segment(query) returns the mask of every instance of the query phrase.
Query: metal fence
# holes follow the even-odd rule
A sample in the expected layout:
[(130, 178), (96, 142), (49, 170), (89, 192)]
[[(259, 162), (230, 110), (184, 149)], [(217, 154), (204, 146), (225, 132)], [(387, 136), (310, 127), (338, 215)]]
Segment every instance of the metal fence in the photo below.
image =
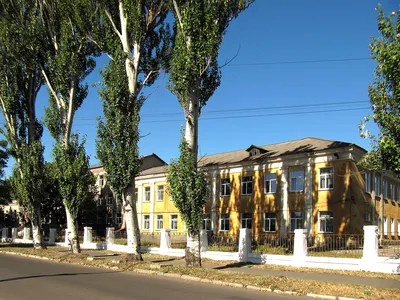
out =
[(264, 233), (266, 234), (261, 234), (252, 237), (252, 246), (251, 248), (253, 253), (257, 253), (262, 254), (266, 253), (271, 254), (276, 254), (287, 255), (293, 253), (294, 245), (294, 234), (274, 234)]
[(382, 239), (384, 240), (380, 241), (380, 245), (378, 251), (379, 256), (387, 257), (391, 257), (400, 258), (400, 240), (394, 240)]
[(216, 251), (233, 252), (237, 252), (238, 250), (239, 237), (236, 235), (230, 235), (226, 234), (222, 235), (215, 235), (209, 234), (208, 237), (208, 250), (211, 251)]
[(362, 257), (363, 251), (364, 235), (360, 234), (318, 234), (307, 237), (308, 254), (315, 256), (323, 256), (344, 257), (348, 257), (353, 258)]
[(187, 234), (184, 232), (175, 232), (171, 231), (170, 233), (171, 241), (171, 247), (174, 248), (178, 249), (182, 249), (186, 248), (187, 242)]

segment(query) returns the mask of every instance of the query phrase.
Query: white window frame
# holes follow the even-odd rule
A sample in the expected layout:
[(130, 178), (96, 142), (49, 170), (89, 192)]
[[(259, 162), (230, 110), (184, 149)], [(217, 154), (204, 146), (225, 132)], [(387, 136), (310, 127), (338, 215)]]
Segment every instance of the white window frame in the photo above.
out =
[(365, 192), (367, 193), (371, 193), (371, 176), (369, 172), (365, 172), (364, 176), (365, 182)]
[[(277, 189), (277, 174), (275, 173), (268, 173), (264, 175), (264, 194), (272, 194), (276, 193)], [(274, 183), (275, 185), (272, 184)], [(268, 190), (267, 188), (268, 186)], [(274, 186), (274, 190), (273, 188)]]
[(170, 221), (170, 229), (175, 231), (178, 230), (178, 216), (177, 214), (173, 214), (172, 216), (171, 214)]
[(383, 234), (386, 235), (388, 234), (388, 222), (387, 217), (382, 218), (384, 219), (384, 230)]
[[(241, 176), (241, 195), (252, 195), (253, 191), (253, 176), (251, 175), (244, 175), (246, 176)], [(250, 181), (244, 181), (244, 179), (249, 179), (250, 177)], [(245, 186), (245, 193), (243, 193), (244, 188)], [(251, 190), (249, 193), (249, 189)], [(249, 187), (250, 185), (250, 189)]]
[(395, 232), (394, 228), (395, 230), (394, 223), (394, 218), (390, 218), (391, 225), (390, 230), (391, 235), (394, 236)]
[(99, 187), (103, 187), (105, 182), (105, 176), (103, 175), (99, 175)]
[(156, 215), (156, 230), (160, 230), (163, 229), (164, 225), (163, 224), (163, 215)]
[(210, 214), (204, 214), (203, 216), (202, 229), (207, 231), (211, 231), (212, 229), (212, 225), (211, 218)]
[[(303, 229), (304, 227), (304, 216), (303, 212), (295, 211), (297, 212), (291, 212), (290, 215), (290, 232), (294, 232), (295, 229)], [(299, 228), (297, 228), (298, 220), (301, 220), (301, 227)], [(295, 222), (295, 226), (293, 230), (292, 229), (293, 219)], [(301, 218), (300, 216), (301, 213)], [(295, 215), (292, 215), (293, 214)]]
[[(276, 232), (277, 230), (277, 224), (276, 213), (264, 213), (264, 224), (263, 228), (264, 232)], [(274, 223), (275, 230), (271, 230), (271, 224)], [(267, 226), (267, 219), (268, 221), (268, 229)]]
[(157, 185), (157, 197), (156, 201), (159, 202), (163, 202), (164, 200), (164, 185)]
[(399, 237), (400, 235), (400, 219), (397, 219), (397, 233)]
[(388, 199), (388, 181), (386, 180), (382, 180), (382, 185), (383, 199), (386, 200)]
[[(220, 222), (218, 223), (220, 223), (219, 230), (221, 232), (228, 232), (230, 229), (230, 215), (228, 214), (221, 214), (220, 218)], [(226, 221), (228, 225), (228, 229), (227, 230), (225, 225), (224, 228), (225, 229), (221, 229), (224, 227), (222, 225), (223, 223), (226, 224)]]
[(391, 201), (394, 201), (395, 202), (394, 187), (394, 183), (390, 183), (389, 186), (390, 197)]
[[(333, 221), (334, 219), (332, 211), (319, 211), (318, 214), (318, 232), (321, 233), (333, 233), (334, 229), (333, 228)], [(332, 230), (330, 231), (327, 230), (327, 222), (331, 222), (331, 226)], [(321, 228), (321, 221), (325, 221), (325, 228)], [(327, 213), (322, 216), (321, 217), (321, 213)]]
[(144, 193), (143, 202), (150, 202), (151, 198), (151, 187), (149, 186), (145, 186), (143, 192)]
[(146, 230), (150, 230), (150, 215), (143, 215), (143, 229)]
[[(333, 190), (334, 188), (334, 168), (330, 166), (326, 166), (326, 167), (319, 168), (319, 181), (318, 186), (319, 190)], [(324, 169), (328, 169), (332, 171), (329, 173), (321, 174), (321, 170), (323, 170)], [(332, 187), (328, 187), (328, 179), (331, 178), (332, 183)], [(325, 181), (325, 186), (323, 187), (321, 187), (322, 179), (326, 180)]]
[[(252, 221), (253, 217), (252, 213), (241, 213), (241, 220), (240, 224), (241, 228), (253, 229), (252, 228)], [(244, 225), (246, 226), (243, 226)]]
[(400, 186), (397, 186), (396, 190), (398, 191), (396, 191), (397, 197), (397, 201), (400, 205)]
[(220, 196), (230, 196), (231, 191), (230, 186), (230, 179), (229, 177), (227, 178), (221, 178), (220, 181)]
[[(290, 170), (290, 192), (303, 192), (304, 190), (304, 179), (305, 174), (304, 169), (292, 169), (294, 170)], [(293, 180), (295, 180), (295, 187), (293, 187)], [(296, 174), (301, 172), (302, 174), (301, 176)]]

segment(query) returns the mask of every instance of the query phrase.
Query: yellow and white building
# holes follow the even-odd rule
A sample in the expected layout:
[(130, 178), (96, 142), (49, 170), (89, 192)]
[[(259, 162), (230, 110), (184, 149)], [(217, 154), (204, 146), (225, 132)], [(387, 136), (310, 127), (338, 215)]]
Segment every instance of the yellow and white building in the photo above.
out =
[[(236, 235), (240, 228), (247, 227), (252, 229), (254, 235), (266, 233), (289, 233), (299, 228), (306, 228), (308, 234), (319, 234), (362, 233), (363, 225), (380, 224), (379, 229), (389, 238), (399, 239), (400, 233), (400, 180), (389, 171), (367, 171), (356, 164), (367, 151), (354, 144), (313, 138), (306, 138), (277, 144), (262, 146), (252, 145), (246, 149), (205, 156), (200, 159), (199, 164), (207, 170), (210, 186), (209, 200), (205, 207), (203, 227), (215, 234)], [(184, 232), (184, 226), (178, 211), (171, 200), (166, 189), (166, 174), (168, 165), (156, 155), (152, 154), (144, 158), (140, 175), (136, 178), (137, 200), (140, 227), (143, 232), (156, 232), (163, 228), (168, 228), (177, 232)], [(114, 200), (103, 193), (107, 191), (106, 178), (102, 166), (94, 166), (91, 171), (97, 176), (101, 199), (107, 198), (110, 207), (118, 208)]]

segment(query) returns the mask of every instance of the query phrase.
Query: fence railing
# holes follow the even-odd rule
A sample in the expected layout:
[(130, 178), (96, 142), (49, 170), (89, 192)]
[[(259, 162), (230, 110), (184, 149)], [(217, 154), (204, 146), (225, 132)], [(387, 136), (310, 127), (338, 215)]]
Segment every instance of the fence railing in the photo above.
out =
[(362, 257), (363, 251), (364, 235), (360, 234), (318, 234), (307, 237), (308, 254), (312, 256), (323, 256), (344, 257), (348, 257), (353, 258)]
[(378, 255), (380, 256), (389, 257), (393, 257), (400, 258), (400, 240), (389, 240), (385, 239), (381, 241), (378, 251)]
[(214, 235), (210, 234), (208, 237), (208, 250), (211, 251), (238, 252), (239, 237), (236, 235), (230, 235), (226, 234), (222, 235)]
[(285, 255), (293, 253), (294, 245), (294, 234), (272, 234), (266, 233), (261, 235), (252, 236), (252, 246), (251, 248), (253, 253), (257, 253), (262, 254), (266, 253), (271, 254), (278, 254)]

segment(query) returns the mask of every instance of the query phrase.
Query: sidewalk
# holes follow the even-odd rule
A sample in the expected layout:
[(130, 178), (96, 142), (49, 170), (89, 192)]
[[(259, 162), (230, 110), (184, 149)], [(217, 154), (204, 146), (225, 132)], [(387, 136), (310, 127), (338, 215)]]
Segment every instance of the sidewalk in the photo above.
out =
[[(255, 268), (253, 264), (245, 264), (235, 263), (222, 266), (217, 266), (214, 264), (206, 262), (202, 264), (203, 267), (222, 271), (239, 272), (250, 274), (272, 276), (282, 276), (308, 280), (313, 280), (343, 284), (364, 285), (380, 288), (400, 288), (400, 281), (391, 279), (385, 279), (361, 277), (341, 274), (327, 274), (307, 272), (285, 271)], [(152, 261), (156, 263), (178, 266), (184, 266), (186, 262), (182, 259), (173, 259), (175, 260), (157, 261)]]

